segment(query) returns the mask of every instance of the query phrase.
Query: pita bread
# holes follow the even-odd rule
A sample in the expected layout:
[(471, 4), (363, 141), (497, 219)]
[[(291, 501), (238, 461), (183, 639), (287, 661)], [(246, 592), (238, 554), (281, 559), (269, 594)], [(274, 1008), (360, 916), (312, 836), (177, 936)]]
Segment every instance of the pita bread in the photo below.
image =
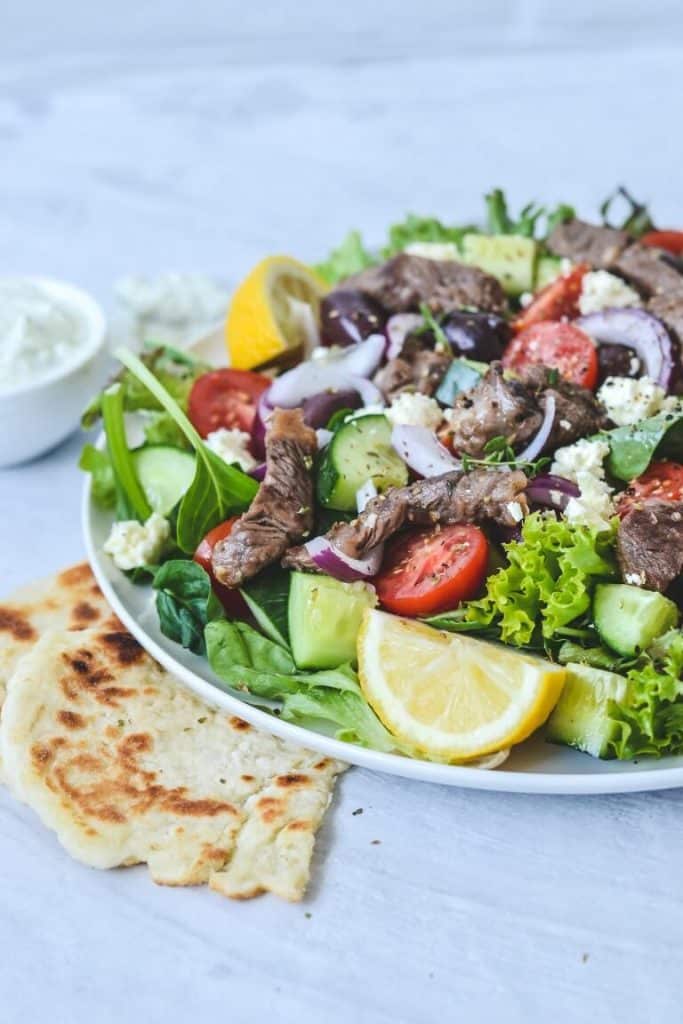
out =
[(73, 856), (97, 869), (146, 862), (154, 881), (172, 886), (205, 883), (225, 895), (242, 899), (269, 890), (288, 900), (300, 900), (308, 879), (315, 833), (330, 800), (334, 779), (343, 766), (316, 753), (294, 747), (200, 702), (154, 662), (127, 632), (104, 628), (49, 632), (25, 655), (9, 680), (0, 730), (7, 782), (13, 792), (33, 808)]
[(6, 684), (21, 656), (31, 649), (43, 633), (49, 629), (82, 629), (106, 624), (109, 629), (122, 628), (105, 600), (87, 563), (81, 563), (52, 576), (48, 577), (24, 587), (0, 602), (0, 708), (4, 699)]

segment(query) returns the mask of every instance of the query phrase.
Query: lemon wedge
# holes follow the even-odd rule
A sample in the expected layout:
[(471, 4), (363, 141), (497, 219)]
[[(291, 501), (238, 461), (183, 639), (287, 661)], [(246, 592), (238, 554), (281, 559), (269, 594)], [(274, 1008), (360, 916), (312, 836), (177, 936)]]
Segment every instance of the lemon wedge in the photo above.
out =
[(544, 660), (460, 635), (443, 632), (418, 622), (373, 610), (366, 612), (359, 635), (358, 649), (360, 682), (365, 697), (387, 729), (404, 745), (425, 757), (445, 761), (465, 761), (492, 753), (523, 741), (546, 720), (558, 700), (565, 680), (565, 669)]
[(309, 267), (287, 256), (271, 256), (257, 264), (239, 286), (234, 294), (226, 320), (225, 335), (231, 365), (236, 368), (246, 369), (292, 358), (306, 348), (317, 335), (320, 301), (327, 289), (325, 282)]

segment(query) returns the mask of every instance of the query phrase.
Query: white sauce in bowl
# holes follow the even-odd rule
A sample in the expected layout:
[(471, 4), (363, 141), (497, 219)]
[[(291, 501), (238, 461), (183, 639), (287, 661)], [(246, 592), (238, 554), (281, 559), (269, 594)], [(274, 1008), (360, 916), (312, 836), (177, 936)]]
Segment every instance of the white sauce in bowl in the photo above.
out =
[(47, 282), (32, 278), (0, 278), (0, 394), (8, 393), (41, 382), (60, 370), (67, 369), (81, 359), (85, 350), (92, 347), (92, 327), (82, 310)]

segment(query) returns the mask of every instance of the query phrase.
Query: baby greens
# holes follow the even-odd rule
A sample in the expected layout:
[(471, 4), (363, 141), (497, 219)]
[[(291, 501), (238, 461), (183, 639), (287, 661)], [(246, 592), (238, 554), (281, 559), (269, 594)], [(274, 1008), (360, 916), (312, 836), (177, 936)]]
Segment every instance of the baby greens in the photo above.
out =
[(165, 562), (156, 572), (152, 584), (157, 593), (156, 605), (161, 631), (169, 638), (197, 654), (206, 655), (206, 648), (203, 631), (208, 623), (223, 616), (223, 610), (212, 589), (210, 578), (203, 568), (193, 561), (176, 559)]
[(607, 469), (612, 476), (620, 480), (628, 482), (644, 473), (655, 456), (669, 457), (680, 461), (683, 457), (683, 408), (665, 412), (631, 425), (620, 427), (605, 433), (604, 437), (611, 447), (606, 462)]
[(101, 404), (102, 414), (107, 440), (107, 448), (111, 464), (117, 497), (117, 518), (136, 518), (143, 522), (151, 515), (151, 508), (138, 479), (127, 441), (124, 417), (123, 390), (117, 382), (102, 393)]
[(147, 367), (132, 352), (121, 348), (115, 354), (137, 380), (146, 387), (183, 434), (196, 453), (196, 468), (193, 482), (181, 500), (177, 515), (176, 536), (178, 546), (185, 552), (192, 553), (206, 533), (214, 526), (248, 507), (258, 488), (257, 482), (240, 470), (227, 464), (204, 444), (203, 440), (174, 400)]

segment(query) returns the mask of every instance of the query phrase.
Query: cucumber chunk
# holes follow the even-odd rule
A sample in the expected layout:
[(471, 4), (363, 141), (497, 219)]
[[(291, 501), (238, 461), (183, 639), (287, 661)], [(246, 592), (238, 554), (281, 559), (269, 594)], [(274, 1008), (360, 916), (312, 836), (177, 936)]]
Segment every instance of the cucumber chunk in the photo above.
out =
[(385, 415), (366, 415), (351, 420), (340, 427), (326, 450), (319, 468), (317, 486), (318, 497), (321, 504), (339, 511), (356, 511), (356, 493), (365, 482), (371, 479), (380, 493), (391, 487), (406, 485), (408, 478), (408, 468), (391, 445), (391, 426)]
[(497, 278), (509, 295), (517, 296), (524, 292), (533, 291), (536, 277), (537, 243), (532, 239), (511, 235), (490, 235), (466, 234), (463, 239), (463, 261), (478, 267)]
[(290, 641), (293, 657), (298, 667), (304, 669), (321, 669), (332, 668), (357, 659), (356, 646), (362, 617), (365, 609), (375, 607), (377, 600), (374, 588), (362, 582), (344, 583), (330, 577), (294, 572), (291, 577), (288, 612)]
[(436, 399), (443, 405), (452, 406), (458, 395), (469, 390), (477, 385), (489, 368), (487, 364), (460, 357), (453, 360), (446, 373), (435, 395)]
[(614, 757), (611, 741), (616, 738), (617, 724), (610, 717), (611, 702), (623, 703), (627, 700), (628, 687), (627, 680), (618, 674), (582, 664), (569, 663), (567, 667), (567, 676), (560, 698), (547, 723), (546, 730), (546, 739), (550, 742), (572, 747), (596, 757), (605, 759)]
[(621, 655), (634, 655), (648, 648), (656, 638), (677, 625), (678, 611), (674, 602), (657, 592), (626, 584), (600, 584), (596, 587), (593, 603), (593, 616), (596, 628), (603, 642)]
[(539, 290), (547, 286), (557, 279), (562, 272), (562, 265), (563, 261), (560, 257), (548, 256), (543, 256), (538, 259), (536, 273), (535, 290)]
[(132, 454), (138, 479), (152, 510), (166, 517), (188, 489), (193, 479), (195, 471), (195, 457), (191, 453), (175, 447), (147, 445), (134, 450)]

